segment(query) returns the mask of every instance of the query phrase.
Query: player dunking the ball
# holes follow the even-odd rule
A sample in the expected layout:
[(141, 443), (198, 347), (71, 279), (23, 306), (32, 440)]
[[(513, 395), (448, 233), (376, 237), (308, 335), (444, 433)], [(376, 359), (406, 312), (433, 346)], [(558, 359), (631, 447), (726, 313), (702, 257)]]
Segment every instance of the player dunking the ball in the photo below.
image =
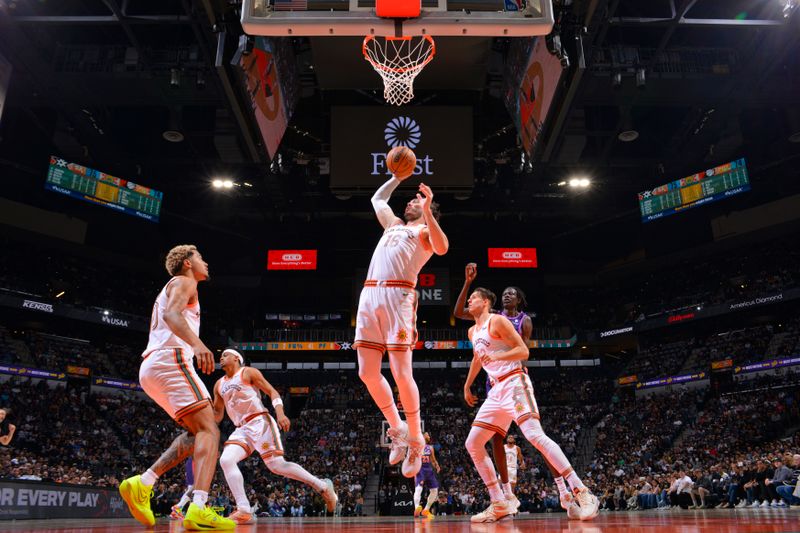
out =
[[(285, 461), (279, 430), (289, 431), (291, 421), (284, 415), (283, 403), (278, 393), (257, 369), (243, 365), (244, 360), (240, 353), (232, 349), (226, 349), (222, 354), (220, 362), (225, 375), (214, 386), (214, 412), (216, 421), (221, 422), (225, 411), (237, 428), (227, 439), (220, 462), (227, 482), (237, 504), (237, 510), (229, 517), (238, 524), (248, 524), (253, 522), (253, 512), (245, 492), (243, 476), (237, 464), (251, 455), (254, 451), (258, 453), (269, 470), (277, 475), (303, 482), (316, 490), (325, 500), (328, 512), (334, 513), (338, 499), (331, 481), (315, 477), (298, 464)], [(276, 413), (277, 423), (262, 404), (261, 392), (270, 397)]]
[[(522, 337), (524, 344), (528, 346), (533, 330), (532, 319), (523, 311), (527, 305), (527, 300), (524, 293), (519, 287), (509, 286), (504, 289), (502, 296), (502, 310), (499, 314), (509, 320), (518, 334)], [(512, 482), (507, 459), (509, 455), (503, 443), (503, 436), (496, 434), (491, 438), (493, 454), (502, 483), (502, 488), (507, 500), (514, 504), (515, 508), (519, 508), (519, 501), (514, 494), (516, 483), (516, 474)], [(477, 276), (477, 264), (470, 263), (465, 266), (465, 282), (455, 304), (454, 315), (458, 318), (466, 320), (474, 320), (465, 305), (469, 288)], [(559, 492), (560, 505), (563, 509), (568, 511), (570, 518), (578, 518), (577, 514), (569, 510), (574, 502), (574, 498), (567, 488), (564, 480), (550, 462), (544, 456), (545, 462), (553, 477)], [(469, 390), (481, 367), (480, 363), (477, 359), (473, 359), (465, 386), (465, 397), (469, 399), (472, 395)], [(487, 374), (486, 386), (488, 394), (494, 384)]]
[(199, 338), (200, 320), (200, 306), (197, 287), (199, 282), (209, 280), (208, 265), (194, 245), (179, 245), (168, 252), (166, 259), (166, 269), (172, 277), (158, 295), (153, 308), (148, 345), (144, 352), (139, 374), (140, 384), (144, 391), (181, 426), (186, 429), (145, 473), (128, 478), (120, 484), (119, 491), (134, 517), (145, 526), (154, 526), (155, 520), (150, 505), (151, 490), (159, 477), (192, 455), (196, 477), (192, 501), (183, 520), (183, 528), (194, 530), (229, 530), (235, 528), (235, 522), (217, 515), (206, 503), (216, 465), (220, 433), (214, 418), (209, 393), (194, 369), (195, 358), (202, 372), (209, 374), (214, 371), (214, 356)]
[[(414, 505), (415, 509), (414, 514), (415, 519), (421, 515), (425, 518), (432, 518), (431, 508), (438, 495), (439, 484), (436, 475), (441, 469), (436, 458), (435, 451), (431, 443), (430, 433), (424, 433), (425, 444), (421, 457), (422, 466), (415, 478), (415, 491), (413, 497)], [(420, 505), (423, 488), (428, 488), (429, 492), (427, 502), (424, 508)]]
[[(597, 516), (599, 502), (575, 473), (560, 447), (545, 434), (540, 423), (540, 417), (529, 376), (524, 372), (522, 362), (529, 358), (529, 349), (509, 321), (490, 312), (496, 296), (486, 288), (476, 288), (469, 297), (468, 308), (476, 323), (469, 329), (469, 337), (473, 347), (474, 358), (479, 360), (483, 368), (495, 384), (490, 391), (486, 400), (479, 409), (465, 444), (478, 472), (488, 489), (491, 503), (487, 509), (471, 518), (472, 522), (493, 522), (513, 513), (515, 509), (509, 503), (500, 487), (491, 461), (484, 447), (495, 432), (505, 437), (512, 421), (516, 423), (524, 436), (569, 483), (580, 509), (580, 519), (587, 520)], [(474, 398), (466, 397), (469, 404), (474, 405)], [(465, 390), (465, 396), (472, 394)]]
[[(404, 214), (405, 222), (396, 216), (388, 204), (388, 200), (402, 180), (394, 176), (376, 191), (371, 200), (375, 212), (384, 232), (373, 254), (359, 302), (354, 347), (358, 350), (359, 375), (390, 427), (387, 433), (392, 442), (389, 462), (394, 465), (403, 459), (402, 472), (405, 477), (414, 477), (421, 468), (421, 454), (424, 444), (422, 437), (419, 392), (412, 373), (412, 350), (417, 339), (416, 324), (416, 282), (421, 269), (433, 254), (444, 255), (450, 244), (438, 221), (438, 205), (433, 202), (433, 192), (426, 184), (420, 184), (417, 196), (407, 203)], [(406, 415), (406, 423), (401, 419), (390, 385), (381, 373), (381, 360), (385, 351), (389, 353), (390, 366)]]

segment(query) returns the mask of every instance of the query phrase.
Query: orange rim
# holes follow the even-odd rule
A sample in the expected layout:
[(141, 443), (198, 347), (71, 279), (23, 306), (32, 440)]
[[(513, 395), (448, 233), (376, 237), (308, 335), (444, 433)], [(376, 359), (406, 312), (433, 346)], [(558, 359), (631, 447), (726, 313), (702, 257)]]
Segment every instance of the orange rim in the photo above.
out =
[[(364, 40), (362, 46), (362, 51), (366, 60), (376, 69), (385, 71), (401, 73), (413, 70), (420, 70), (432, 60), (436, 51), (435, 42), (431, 36), (427, 35), (420, 36), (430, 44), (430, 50), (427, 57), (419, 63), (411, 67), (405, 68), (391, 68), (380, 63), (376, 63), (370, 56), (368, 52), (368, 44), (377, 37), (372, 35), (367, 35)], [(412, 36), (407, 36), (395, 37), (385, 36), (384, 39), (391, 41), (403, 40), (407, 41), (412, 39)]]

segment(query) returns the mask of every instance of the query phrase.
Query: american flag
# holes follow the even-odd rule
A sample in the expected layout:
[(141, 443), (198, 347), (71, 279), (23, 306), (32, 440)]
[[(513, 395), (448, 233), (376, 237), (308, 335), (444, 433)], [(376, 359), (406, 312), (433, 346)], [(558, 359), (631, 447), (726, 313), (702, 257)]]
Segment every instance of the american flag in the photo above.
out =
[(308, 0), (274, 0), (274, 7), (275, 11), (306, 11), (308, 8)]

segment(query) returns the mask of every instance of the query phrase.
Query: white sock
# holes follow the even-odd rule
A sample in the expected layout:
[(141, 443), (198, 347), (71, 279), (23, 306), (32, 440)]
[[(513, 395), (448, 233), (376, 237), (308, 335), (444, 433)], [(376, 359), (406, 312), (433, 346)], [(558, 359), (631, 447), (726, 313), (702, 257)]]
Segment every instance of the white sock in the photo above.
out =
[(152, 487), (158, 479), (160, 477), (154, 473), (150, 468), (145, 473), (141, 475), (141, 481), (144, 485), (148, 487)]
[(430, 510), (431, 506), (434, 504), (438, 495), (438, 488), (435, 488), (430, 490), (425, 508), (425, 510), (431, 511)]
[(208, 500), (208, 491), (194, 490), (193, 495), (193, 503), (201, 509), (205, 508), (205, 506)]
[(565, 482), (563, 477), (559, 476), (554, 479), (558, 489), (560, 497), (565, 497), (563, 496), (569, 495), (569, 491), (567, 490)]
[(415, 489), (413, 497), (414, 507), (415, 509), (420, 506), (421, 500), (421, 496), (423, 488), (421, 485), (417, 485)]
[(179, 508), (184, 508), (182, 507), (191, 501), (191, 493), (193, 489), (193, 486), (190, 486), (190, 489), (189, 489), (184, 493), (179, 501), (176, 505)]
[(468, 452), (471, 457), (480, 476), (487, 488), (492, 502), (506, 500), (500, 487), (500, 483), (497, 478), (497, 474), (491, 460), (485, 450), (485, 445), (491, 437), (491, 433), (488, 430), (473, 426), (465, 444)]
[(582, 482), (582, 481), (572, 469), (569, 470), (571, 471), (567, 474), (566, 479), (572, 489), (573, 493), (577, 493), (577, 492), (585, 490), (586, 486)]
[(243, 475), (238, 467), (238, 463), (247, 457), (247, 453), (241, 446), (235, 445), (229, 445), (224, 448), (220, 461), (226, 481), (230, 489), (239, 510), (249, 513), (251, 512), (250, 504), (245, 492)]
[(506, 499), (511, 499), (513, 496), (513, 492), (510, 481), (507, 483), (502, 483), (502, 489), (504, 496), (505, 494)]
[(327, 486), (325, 482), (311, 474), (298, 464), (292, 462), (288, 462), (282, 457), (278, 456), (264, 462), (269, 470), (278, 475), (291, 479), (302, 482), (314, 488), (321, 493)]

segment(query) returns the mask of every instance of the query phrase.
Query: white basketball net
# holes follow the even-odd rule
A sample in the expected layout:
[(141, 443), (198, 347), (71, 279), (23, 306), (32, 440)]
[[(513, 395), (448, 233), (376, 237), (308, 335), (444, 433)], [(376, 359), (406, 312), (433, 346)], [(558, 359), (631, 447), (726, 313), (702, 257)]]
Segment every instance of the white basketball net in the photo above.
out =
[(363, 50), (365, 58), (381, 76), (384, 82), (384, 95), (387, 102), (396, 105), (404, 105), (414, 98), (413, 85), (414, 80), (426, 64), (432, 60), (435, 54), (435, 44), (431, 36), (424, 36), (395, 38), (391, 37), (367, 36), (363, 44)]

